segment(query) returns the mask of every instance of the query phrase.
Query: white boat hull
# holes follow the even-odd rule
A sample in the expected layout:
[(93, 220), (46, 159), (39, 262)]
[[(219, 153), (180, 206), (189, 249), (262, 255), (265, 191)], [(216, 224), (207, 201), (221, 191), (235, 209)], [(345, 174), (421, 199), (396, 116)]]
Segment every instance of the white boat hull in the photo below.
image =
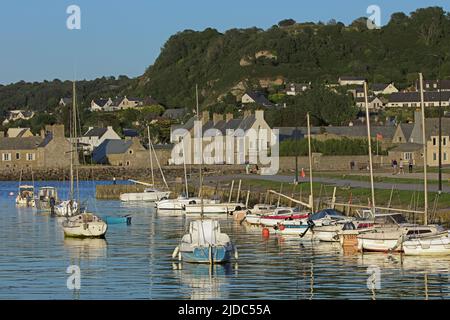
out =
[(405, 255), (450, 255), (450, 238), (449, 234), (445, 234), (439, 236), (413, 239), (407, 240), (403, 242), (403, 248)]
[[(88, 238), (103, 238), (107, 231), (108, 225), (103, 221), (97, 217), (89, 214), (83, 214), (72, 217), (68, 220), (63, 222), (63, 229), (65, 237)], [(90, 217), (90, 219), (85, 219), (85, 217)]]
[(215, 204), (205, 204), (204, 202), (203, 206), (200, 204), (189, 204), (185, 206), (185, 211), (187, 216), (196, 216), (201, 215), (203, 210), (203, 214), (218, 215), (225, 215), (233, 213), (235, 211), (241, 210), (246, 206), (240, 203)]
[(363, 238), (358, 237), (358, 248), (360, 251), (364, 251), (387, 252), (401, 252), (402, 250), (401, 240), (400, 237), (396, 238), (386, 238), (382, 239), (382, 238), (377, 239)]
[(132, 202), (136, 201), (145, 202), (154, 202), (159, 201), (163, 199), (167, 199), (169, 197), (170, 193), (169, 191), (165, 192), (163, 191), (159, 191), (161, 192), (152, 192), (130, 193), (125, 193), (120, 195), (120, 200), (124, 202)]

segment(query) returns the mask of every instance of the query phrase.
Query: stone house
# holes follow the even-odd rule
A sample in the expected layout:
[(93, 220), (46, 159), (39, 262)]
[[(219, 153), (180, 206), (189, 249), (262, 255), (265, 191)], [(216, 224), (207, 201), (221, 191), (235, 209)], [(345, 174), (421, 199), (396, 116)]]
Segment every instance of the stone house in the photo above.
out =
[(399, 90), (395, 87), (394, 83), (390, 83), (386, 84), (382, 83), (375, 83), (370, 86), (370, 91), (375, 95), (390, 95), (390, 94), (399, 92)]
[(69, 166), (71, 157), (71, 144), (68, 139), (64, 136), (64, 125), (48, 125), (42, 130), (41, 135), (37, 136), (17, 137), (0, 137), (0, 168), (4, 169), (8, 168), (12, 169), (17, 168), (60, 168)]
[(114, 102), (110, 99), (112, 98), (105, 99), (101, 98), (99, 99), (95, 99), (91, 101), (91, 105), (89, 110), (92, 112), (99, 111), (105, 111), (106, 108), (110, 107), (113, 103)]
[(257, 92), (248, 91), (242, 96), (241, 101), (242, 105), (251, 104), (255, 104), (259, 106), (266, 107), (274, 107), (275, 105), (266, 98), (263, 93)]
[[(150, 168), (150, 151), (140, 141), (138, 137), (133, 137), (133, 138), (122, 140), (104, 140), (98, 147), (94, 149), (92, 156), (93, 161), (98, 164), (103, 164), (115, 166), (122, 166), (138, 168)], [(159, 162), (162, 166), (168, 164), (172, 147), (171, 145), (158, 146), (158, 145), (154, 147)], [(157, 162), (154, 154), (152, 152), (152, 158), (154, 169), (157, 169)]]
[(13, 138), (16, 137), (29, 137), (33, 136), (33, 134), (30, 129), (31, 128), (23, 128), (17, 127), (19, 128), (9, 128), (7, 131), (6, 136), (9, 137)]
[[(212, 120), (208, 111), (204, 111), (199, 118), (200, 124), (199, 128), (196, 128), (195, 124), (197, 117), (195, 116), (191, 118), (183, 125), (176, 125), (171, 127), (171, 142), (176, 144), (174, 154), (185, 159), (187, 163), (198, 163), (203, 152), (209, 148), (212, 157), (215, 157), (214, 164), (216, 164), (217, 159), (221, 159), (221, 163), (237, 163), (244, 159), (248, 161), (256, 156), (259, 151), (266, 151), (270, 149), (270, 145), (275, 143), (275, 137), (273, 132), (265, 120), (263, 110), (257, 110), (253, 113), (250, 111), (245, 111), (242, 118), (234, 118), (232, 114), (213, 114)], [(200, 144), (198, 142), (198, 135), (200, 135), (202, 150), (198, 150)], [(187, 148), (186, 155), (183, 155), (183, 148)], [(186, 138), (183, 144), (177, 144)], [(233, 145), (227, 145), (227, 139)], [(262, 135), (257, 135), (260, 131)], [(174, 162), (173, 158), (170, 162)]]

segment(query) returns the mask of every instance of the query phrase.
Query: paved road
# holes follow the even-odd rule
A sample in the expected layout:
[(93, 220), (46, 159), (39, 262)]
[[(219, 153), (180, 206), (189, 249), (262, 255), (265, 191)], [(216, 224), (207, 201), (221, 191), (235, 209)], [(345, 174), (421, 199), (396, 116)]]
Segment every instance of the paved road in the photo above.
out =
[[(227, 181), (243, 179), (266, 180), (277, 182), (289, 183), (293, 182), (294, 176), (279, 175), (269, 176), (251, 175), (237, 174), (239, 175), (215, 176), (205, 176), (205, 182), (212, 181), (212, 182), (219, 181)], [(314, 178), (314, 182), (318, 182), (326, 184), (330, 184), (342, 187), (349, 186), (353, 188), (370, 188), (370, 182), (332, 178), (318, 177)], [(424, 191), (424, 187), (423, 184), (404, 183), (395, 183), (375, 182), (374, 185), (376, 189), (387, 189), (389, 190), (393, 187), (398, 190), (415, 191)], [(437, 192), (438, 186), (434, 184), (432, 185), (428, 184), (428, 188), (429, 192)], [(450, 193), (450, 186), (443, 186), (443, 193)], [(306, 177), (305, 182), (310, 181)]]

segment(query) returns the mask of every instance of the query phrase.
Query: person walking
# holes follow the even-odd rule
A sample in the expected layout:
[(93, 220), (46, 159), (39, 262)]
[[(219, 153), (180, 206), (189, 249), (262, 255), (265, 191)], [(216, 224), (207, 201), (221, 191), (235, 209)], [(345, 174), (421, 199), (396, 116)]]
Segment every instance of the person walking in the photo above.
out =
[(413, 173), (413, 160), (411, 159), (410, 158), (408, 163), (409, 169), (409, 173)]
[(392, 163), (393, 169), (393, 175), (397, 174), (397, 166), (398, 164), (396, 159), (394, 159)]
[(399, 166), (399, 174), (404, 174), (404, 170), (403, 159), (400, 159)]

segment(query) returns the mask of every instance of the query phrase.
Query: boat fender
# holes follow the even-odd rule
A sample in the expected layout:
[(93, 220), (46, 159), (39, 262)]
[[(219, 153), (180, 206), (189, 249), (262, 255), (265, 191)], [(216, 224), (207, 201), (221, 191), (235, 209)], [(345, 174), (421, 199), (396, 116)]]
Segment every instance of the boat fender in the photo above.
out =
[(286, 228), (285, 225), (281, 224), (280, 226), (279, 224), (279, 230), (282, 231)]
[(236, 260), (238, 260), (238, 251), (236, 246), (234, 246), (234, 255)]
[(172, 259), (176, 259), (177, 255), (178, 257), (179, 251), (179, 246), (177, 246), (174, 250), (172, 255)]
[(355, 230), (356, 228), (354, 224), (352, 223), (354, 222), (349, 222), (345, 223), (342, 230)]

